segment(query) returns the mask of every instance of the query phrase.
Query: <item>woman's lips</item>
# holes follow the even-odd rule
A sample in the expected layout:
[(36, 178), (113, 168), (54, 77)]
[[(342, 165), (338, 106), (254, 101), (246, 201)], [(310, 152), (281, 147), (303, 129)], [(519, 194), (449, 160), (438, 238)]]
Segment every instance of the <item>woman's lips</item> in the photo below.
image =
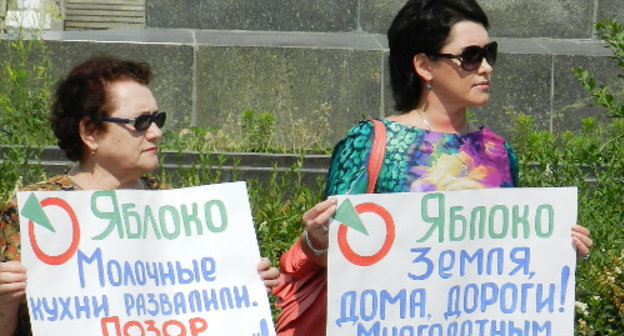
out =
[(480, 82), (476, 84), (475, 83), (475, 87), (480, 88), (478, 89), (488, 90), (489, 88), (489, 81), (482, 81), (484, 82)]

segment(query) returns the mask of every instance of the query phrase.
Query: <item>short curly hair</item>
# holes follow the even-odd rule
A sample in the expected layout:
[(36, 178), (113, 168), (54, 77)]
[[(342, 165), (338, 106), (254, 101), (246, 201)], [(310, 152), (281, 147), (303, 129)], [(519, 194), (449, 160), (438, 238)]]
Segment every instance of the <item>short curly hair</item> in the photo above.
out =
[(420, 53), (429, 54), (436, 54), (446, 43), (453, 25), (464, 20), (471, 21), (481, 24), (487, 29), (489, 25), (487, 16), (475, 0), (409, 0), (395, 17), (387, 33), (390, 52), (389, 59), (389, 65), (391, 85), (395, 102), (395, 109), (400, 112), (407, 112), (417, 107), (420, 101), (423, 82), (416, 72), (412, 62), (414, 56)]
[(87, 123), (96, 129), (105, 130), (101, 117), (109, 115), (115, 107), (111, 101), (108, 89), (113, 82), (129, 80), (144, 85), (148, 85), (152, 75), (149, 64), (124, 60), (112, 57), (96, 57), (88, 60), (72, 69), (66, 78), (60, 81), (56, 90), (51, 110), (51, 124), (59, 146), (65, 153), (68, 159), (74, 161), (80, 161), (83, 157), (83, 143), (79, 133), (79, 124), (81, 120), (86, 119)]

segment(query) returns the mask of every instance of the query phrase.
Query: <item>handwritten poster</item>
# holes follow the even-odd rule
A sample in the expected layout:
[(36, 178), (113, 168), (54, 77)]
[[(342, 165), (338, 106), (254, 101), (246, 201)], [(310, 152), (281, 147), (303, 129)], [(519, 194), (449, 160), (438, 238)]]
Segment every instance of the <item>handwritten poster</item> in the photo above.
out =
[(353, 335), (388, 336), (421, 335), (573, 335), (575, 253), (572, 243), (571, 228), (577, 217), (577, 188), (504, 188), (466, 191), (338, 196), (338, 211), (331, 223), (328, 263), (328, 311), (327, 334), (332, 336)]
[(22, 238), (22, 261), (28, 269), (27, 301), (34, 335), (104, 335), (108, 336), (147, 335), (241, 335), (257, 336), (275, 335), (266, 290), (256, 270), (260, 257), (244, 181), (180, 189), (156, 191), (141, 191), (135, 190), (18, 192)]

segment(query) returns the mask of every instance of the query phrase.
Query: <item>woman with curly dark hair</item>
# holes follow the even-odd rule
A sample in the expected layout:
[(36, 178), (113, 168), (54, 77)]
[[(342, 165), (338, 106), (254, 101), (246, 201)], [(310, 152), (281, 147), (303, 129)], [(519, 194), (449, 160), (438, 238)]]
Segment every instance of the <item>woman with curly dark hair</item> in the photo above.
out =
[[(23, 190), (102, 190), (125, 189), (156, 190), (164, 188), (159, 181), (145, 175), (158, 167), (158, 148), (167, 114), (160, 110), (148, 86), (151, 78), (151, 70), (147, 64), (121, 60), (114, 58), (104, 57), (89, 60), (75, 67), (58, 86), (52, 108), (51, 124), (59, 145), (69, 159), (78, 163), (66, 174), (56, 176), (46, 181), (28, 186)], [(11, 335), (30, 335), (29, 318), (25, 300), (26, 268), (20, 264), (20, 235), (16, 200), (12, 200), (5, 206), (0, 215), (0, 307), (0, 336)], [(267, 289), (275, 285), (278, 273), (277, 269), (270, 267), (269, 259), (263, 258), (258, 265), (258, 269)]]

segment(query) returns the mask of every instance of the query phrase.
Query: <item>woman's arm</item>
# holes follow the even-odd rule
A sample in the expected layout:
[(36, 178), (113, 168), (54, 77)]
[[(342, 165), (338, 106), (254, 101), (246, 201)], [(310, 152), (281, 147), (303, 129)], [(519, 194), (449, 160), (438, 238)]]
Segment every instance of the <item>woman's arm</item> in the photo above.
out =
[(0, 262), (0, 336), (8, 336), (12, 335), (16, 327), (18, 318), (18, 311), (21, 299), (25, 295), (26, 283), (26, 269), (21, 263), (14, 261)]
[(17, 202), (14, 197), (0, 210), (0, 336), (9, 336), (13, 334), (16, 328), (19, 319), (18, 314), (22, 298), (24, 297), (26, 288), (26, 268), (19, 262), (20, 258), (20, 243), (19, 220), (17, 208)]
[(302, 249), (309, 259), (319, 266), (326, 267), (327, 263), (328, 230), (329, 221), (335, 212), (337, 202), (335, 198), (330, 198), (317, 204), (302, 216), (302, 220), (305, 226), (305, 229), (300, 238), (300, 242)]
[[(332, 154), (326, 185), (325, 196), (363, 193), (367, 191), (368, 178), (366, 174), (367, 170), (368, 160), (373, 142), (374, 127), (371, 121), (363, 121), (351, 128), (346, 137), (336, 145)], [(329, 221), (336, 211), (337, 203), (336, 199), (329, 197), (304, 213), (302, 219), (305, 228), (300, 237), (298, 242), (308, 259), (324, 269), (327, 265), (328, 227)]]

